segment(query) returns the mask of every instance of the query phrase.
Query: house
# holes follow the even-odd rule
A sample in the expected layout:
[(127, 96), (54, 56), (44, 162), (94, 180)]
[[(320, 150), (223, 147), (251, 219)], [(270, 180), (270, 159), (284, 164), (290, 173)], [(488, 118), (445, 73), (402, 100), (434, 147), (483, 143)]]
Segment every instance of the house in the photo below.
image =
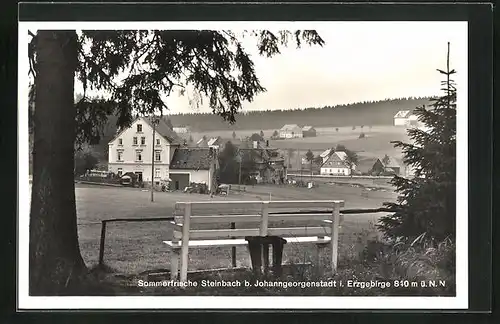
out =
[(176, 148), (173, 155), (170, 165), (170, 169), (171, 189), (176, 190), (181, 190), (193, 183), (204, 183), (213, 191), (217, 185), (215, 179), (218, 162), (216, 150), (206, 147), (201, 148), (197, 147), (183, 147), (181, 148)]
[(187, 134), (191, 133), (191, 128), (188, 126), (180, 126), (176, 127), (173, 127), (173, 131), (179, 134)]
[(304, 126), (302, 129), (303, 138), (304, 137), (316, 137), (316, 129), (312, 126)]
[(393, 174), (400, 175), (403, 170), (401, 169), (405, 169), (405, 168), (402, 161), (399, 159), (390, 156), (389, 159), (388, 163), (387, 163), (384, 165), (385, 169), (385, 173), (389, 173)]
[(400, 110), (402, 111), (398, 111), (394, 117), (394, 126), (406, 126), (408, 123), (408, 119), (411, 114), (411, 111), (409, 110)]
[(168, 181), (169, 177), (169, 166), (175, 149), (181, 146), (183, 141), (166, 123), (163, 119), (158, 119), (158, 123), (155, 128), (155, 143), (153, 143), (153, 125), (149, 117), (139, 117), (134, 120), (129, 128), (121, 129), (108, 144), (108, 171), (120, 175), (131, 172), (137, 175), (137, 182), (152, 182), (152, 159), (154, 154), (154, 180), (157, 185), (162, 181)]
[(248, 152), (252, 158), (255, 164), (255, 172), (256, 178), (260, 178), (263, 183), (278, 183), (286, 179), (286, 173), (285, 160), (279, 153), (278, 149), (269, 147), (268, 141), (266, 141), (264, 145), (261, 141), (252, 141), (252, 146), (244, 145), (239, 146), (239, 151)]
[[(351, 169), (346, 161), (348, 155), (344, 152), (335, 152), (330, 155), (327, 159), (322, 165), (320, 169), (320, 174), (325, 175), (343, 175), (347, 176), (351, 174)], [(353, 165), (353, 171), (355, 168)]]
[(383, 174), (385, 170), (385, 167), (379, 158), (374, 157), (372, 158), (367, 158), (359, 160), (357, 165), (356, 167), (357, 171), (363, 175), (371, 175), (375, 176)]
[(207, 146), (211, 148), (218, 149), (222, 148), (222, 141), (221, 137), (217, 136), (219, 137), (214, 137), (209, 139), (207, 142)]
[(287, 138), (299, 138), (303, 137), (302, 130), (298, 125), (294, 124), (286, 124), (280, 129), (279, 133), (279, 137), (284, 139)]

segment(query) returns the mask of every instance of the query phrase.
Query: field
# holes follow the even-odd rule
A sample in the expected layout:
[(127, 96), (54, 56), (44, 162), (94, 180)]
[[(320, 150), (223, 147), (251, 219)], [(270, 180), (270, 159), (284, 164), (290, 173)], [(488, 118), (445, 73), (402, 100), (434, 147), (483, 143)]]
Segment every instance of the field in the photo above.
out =
[[(355, 151), (361, 158), (374, 157), (382, 158), (385, 154), (399, 158), (401, 157), (401, 150), (394, 147), (391, 141), (409, 141), (405, 128), (390, 126), (374, 126), (370, 128), (366, 126), (362, 129), (359, 125), (354, 131), (351, 127), (339, 127), (337, 132), (335, 128), (318, 128), (316, 137), (276, 140), (269, 140), (269, 146), (281, 149), (286, 157), (288, 149), (293, 149), (295, 152), (292, 159), (298, 160), (298, 155), (303, 156), (310, 149), (315, 155), (319, 154), (328, 148), (334, 147), (340, 144), (352, 151)], [(195, 142), (204, 136), (208, 138), (219, 136), (226, 141), (232, 140), (232, 131), (211, 131), (213, 132), (195, 133), (191, 134)], [(237, 140), (261, 131), (262, 130), (241, 130), (236, 132), (236, 138)], [(265, 140), (269, 139), (275, 130), (263, 130)], [(360, 133), (365, 133), (365, 138), (359, 138)]]
[[(82, 255), (87, 265), (91, 267), (98, 263), (98, 257), (101, 220), (115, 218), (167, 217), (173, 215), (175, 202), (182, 201), (210, 200), (209, 196), (205, 195), (155, 192), (155, 202), (150, 202), (150, 193), (138, 189), (94, 186), (90, 185), (77, 185), (76, 192), (79, 241)], [(165, 222), (140, 222), (138, 223), (108, 223), (104, 260), (107, 265), (119, 272), (131, 274), (149, 270), (169, 269), (169, 252), (161, 241), (169, 238), (169, 230)], [(370, 192), (368, 196), (361, 196), (361, 188), (335, 184), (321, 183), (318, 188), (311, 189), (291, 187), (263, 186), (249, 187), (247, 193), (214, 198), (218, 200), (268, 200), (270, 195), (272, 200), (317, 199), (342, 199), (346, 201), (346, 208), (374, 208), (381, 207), (383, 201), (394, 201), (396, 195), (392, 192)], [(373, 225), (382, 214), (345, 215), (340, 240), (340, 264), (345, 253), (352, 253), (356, 241), (357, 233), (365, 232), (377, 237)], [(225, 268), (231, 264), (230, 248), (213, 248), (209, 250), (193, 249), (190, 253), (190, 270), (197, 269)], [(283, 257), (285, 262), (308, 261), (311, 247), (288, 244)], [(250, 260), (245, 247), (237, 249), (238, 266), (250, 266)], [(219, 209), (218, 213), (231, 212)]]

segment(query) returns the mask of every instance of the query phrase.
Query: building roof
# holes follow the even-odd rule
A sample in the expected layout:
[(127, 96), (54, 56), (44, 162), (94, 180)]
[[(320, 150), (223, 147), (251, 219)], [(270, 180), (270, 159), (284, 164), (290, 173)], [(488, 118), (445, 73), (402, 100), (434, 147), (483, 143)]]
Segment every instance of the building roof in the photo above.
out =
[(329, 156), (332, 151), (332, 149), (331, 148), (326, 150), (320, 154), (320, 157), (324, 158)]
[[(158, 124), (155, 129), (160, 135), (166, 139), (172, 144), (183, 144), (183, 139), (178, 136), (172, 129), (170, 129), (163, 118), (158, 118)], [(151, 121), (148, 117), (144, 117), (140, 116), (135, 119), (132, 124), (139, 119), (143, 121), (151, 127), (153, 127)], [(109, 143), (114, 141), (123, 134), (126, 130), (130, 129), (130, 127), (123, 129), (117, 133), (114, 137)]]
[[(338, 162), (342, 163), (344, 167), (348, 167), (345, 162), (345, 158), (348, 156), (344, 153), (346, 152), (335, 152), (334, 154), (330, 155), (328, 159), (323, 163), (321, 167), (327, 166), (329, 162), (334, 162), (334, 163)], [(343, 153), (344, 154), (339, 154), (339, 153)]]
[[(403, 162), (399, 159), (392, 156), (389, 156), (389, 163), (384, 167), (391, 168), (401, 168), (401, 167), (403, 164)], [(382, 162), (382, 159), (381, 160)]]
[(208, 170), (215, 155), (214, 150), (210, 148), (188, 147), (181, 148), (176, 148), (173, 155), (170, 165), (170, 169), (178, 169), (201, 170)]
[[(184, 140), (178, 136), (176, 132), (171, 129), (166, 122), (164, 118), (160, 118), (159, 120), (158, 118), (158, 123), (155, 128), (158, 133), (162, 136), (168, 140), (173, 144), (180, 144), (184, 142)], [(148, 118), (141, 118), (151, 127), (153, 127), (151, 120)]]
[(315, 130), (313, 126), (305, 126), (301, 129), (304, 131), (308, 131)]
[(408, 116), (412, 113), (411, 112), (410, 110), (400, 110), (402, 111), (398, 111), (394, 117), (395, 118), (405, 118), (410, 117)]
[(207, 145), (216, 145), (220, 144), (221, 138), (219, 137), (213, 137), (208, 140)]
[(302, 129), (296, 124), (286, 124), (279, 130), (286, 131), (292, 131), (298, 129)]
[(341, 151), (336, 151), (338, 152), (334, 152), (334, 155), (336, 155), (343, 161), (347, 159), (347, 154), (345, 152)]
[(357, 170), (363, 172), (363, 173), (370, 172), (377, 161), (381, 160), (380, 159), (375, 157), (369, 157), (358, 161), (357, 168)]

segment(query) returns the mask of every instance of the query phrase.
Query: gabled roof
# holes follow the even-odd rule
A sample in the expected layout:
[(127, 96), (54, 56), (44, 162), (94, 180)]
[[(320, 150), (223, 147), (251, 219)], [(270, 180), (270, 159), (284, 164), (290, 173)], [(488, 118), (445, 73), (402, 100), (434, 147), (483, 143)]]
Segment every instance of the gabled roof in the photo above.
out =
[(308, 131), (315, 130), (313, 126), (305, 126), (301, 129), (304, 131)]
[[(337, 162), (340, 162), (344, 167), (348, 167), (345, 162), (345, 158), (348, 156), (344, 153), (346, 152), (335, 152), (334, 154), (330, 155), (328, 159), (323, 163), (321, 167), (328, 166), (328, 163), (331, 162), (337, 164)], [(340, 153), (342, 154), (339, 154)]]
[(320, 157), (324, 158), (329, 156), (332, 151), (332, 149), (328, 149), (326, 150), (320, 154)]
[(283, 131), (290, 131), (298, 129), (300, 129), (300, 127), (296, 124), (286, 124), (280, 129)]
[(369, 157), (358, 161), (357, 168), (358, 171), (365, 172), (370, 172), (377, 161), (380, 161), (380, 159), (375, 157)]
[[(159, 118), (158, 126), (157, 124), (156, 128), (156, 132), (166, 139), (172, 144), (180, 144), (184, 141), (168, 126), (163, 118)], [(152, 128), (153, 126), (149, 118), (140, 116), (133, 120), (132, 124), (136, 122), (139, 118)], [(128, 127), (123, 129), (116, 134), (112, 140), (107, 143), (113, 142), (119, 137), (127, 130), (132, 127)]]
[[(182, 139), (169, 127), (164, 118), (158, 118), (158, 123), (155, 128), (158, 133), (165, 138), (170, 142), (173, 144), (179, 144), (183, 143), (183, 139)], [(152, 122), (149, 118), (143, 118), (145, 117), (141, 118), (151, 127), (153, 127)]]
[(220, 139), (220, 137), (212, 137), (214, 138), (210, 138), (207, 143), (209, 146), (212, 145), (216, 145), (220, 144), (221, 137)]
[(411, 112), (410, 110), (400, 110), (402, 111), (398, 111), (394, 117), (395, 118), (405, 118), (410, 117), (408, 116), (412, 113)]
[(173, 155), (170, 165), (170, 169), (178, 169), (201, 170), (208, 170), (215, 156), (214, 150), (210, 148), (205, 148), (191, 147), (187, 148), (183, 147), (184, 148), (176, 148)]
[(341, 151), (338, 151), (333, 154), (336, 155), (343, 161), (347, 159), (347, 154), (345, 152)]
[[(391, 168), (401, 168), (402, 163), (403, 164), (401, 160), (392, 156), (389, 156), (389, 163), (384, 167)], [(381, 160), (382, 162), (382, 159)]]

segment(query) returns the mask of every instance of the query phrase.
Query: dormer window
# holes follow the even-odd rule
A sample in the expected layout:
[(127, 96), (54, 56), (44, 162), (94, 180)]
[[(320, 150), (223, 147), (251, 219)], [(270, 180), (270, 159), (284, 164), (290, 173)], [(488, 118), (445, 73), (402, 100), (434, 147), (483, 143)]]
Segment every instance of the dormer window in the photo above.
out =
[(137, 124), (137, 131), (138, 133), (142, 132), (142, 124)]

